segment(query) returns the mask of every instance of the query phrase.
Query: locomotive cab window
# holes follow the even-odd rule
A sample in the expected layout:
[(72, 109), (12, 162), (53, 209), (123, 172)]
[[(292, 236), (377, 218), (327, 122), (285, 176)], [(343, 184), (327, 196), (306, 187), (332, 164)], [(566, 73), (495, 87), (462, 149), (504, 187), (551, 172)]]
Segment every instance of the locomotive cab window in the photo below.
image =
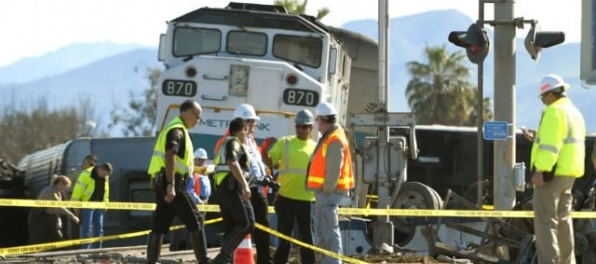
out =
[(173, 46), (173, 54), (178, 57), (182, 57), (187, 56), (203, 54), (216, 53), (220, 51), (221, 43), (221, 31), (214, 29), (199, 28), (183, 27), (175, 28)]
[(232, 31), (228, 33), (227, 39), (227, 43), (226, 48), (228, 53), (242, 55), (247, 55), (262, 56), (266, 54), (267, 48), (267, 35), (263, 33), (252, 32), (238, 31)]
[(317, 68), (321, 65), (322, 47), (322, 41), (320, 38), (288, 35), (275, 35), (273, 42), (273, 54), (274, 56), (282, 59), (312, 67)]

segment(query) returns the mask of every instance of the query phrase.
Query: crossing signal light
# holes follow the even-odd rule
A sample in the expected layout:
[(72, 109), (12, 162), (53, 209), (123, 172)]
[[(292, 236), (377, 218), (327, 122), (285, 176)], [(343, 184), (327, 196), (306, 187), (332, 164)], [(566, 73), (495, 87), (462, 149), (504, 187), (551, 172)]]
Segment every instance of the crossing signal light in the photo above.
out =
[(471, 24), (467, 31), (456, 31), (450, 32), (448, 39), (449, 41), (457, 46), (462, 47), (466, 49), (466, 53), (470, 61), (477, 64), (481, 63), (485, 59), (488, 54), (490, 43), (489, 39), (486, 33), (480, 26), (476, 24)]
[(524, 42), (526, 49), (530, 55), (533, 60), (539, 61), (542, 49), (554, 46), (563, 43), (565, 40), (565, 36), (564, 32), (558, 31), (539, 31), (539, 27), (535, 24), (530, 30)]

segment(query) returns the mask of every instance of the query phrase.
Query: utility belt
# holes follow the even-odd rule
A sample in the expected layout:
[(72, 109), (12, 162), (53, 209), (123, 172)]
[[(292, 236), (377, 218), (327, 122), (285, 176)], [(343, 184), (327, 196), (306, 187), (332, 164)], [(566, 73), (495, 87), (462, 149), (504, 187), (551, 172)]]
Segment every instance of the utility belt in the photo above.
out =
[[(221, 188), (227, 188), (225, 189), (232, 191), (241, 189), (240, 188), (240, 183), (234, 177), (230, 171), (225, 171), (221, 170), (215, 172), (214, 177), (215, 184), (214, 185), (216, 189)], [(251, 175), (247, 172), (243, 172), (243, 175), (246, 181), (249, 182), (251, 177)]]
[[(179, 173), (175, 173), (173, 182), (175, 187), (175, 190), (185, 190), (188, 182), (189, 177), (188, 173), (183, 175)], [(163, 169), (158, 173), (157, 173), (153, 179), (153, 182), (156, 187), (161, 188), (166, 188), (168, 183), (167, 177), (165, 171), (165, 169)]]

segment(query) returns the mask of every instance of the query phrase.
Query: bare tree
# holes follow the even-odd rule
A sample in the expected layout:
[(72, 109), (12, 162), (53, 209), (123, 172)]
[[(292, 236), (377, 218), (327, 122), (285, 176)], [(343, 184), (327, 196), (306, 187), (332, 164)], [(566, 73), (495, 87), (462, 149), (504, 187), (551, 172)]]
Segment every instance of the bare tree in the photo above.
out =
[[(129, 95), (130, 96), (130, 100), (128, 104), (128, 108), (117, 107), (111, 111), (112, 123), (107, 127), (111, 128), (118, 127), (119, 124), (123, 125), (122, 131), (125, 136), (130, 136), (134, 137), (139, 136), (149, 136), (153, 134), (155, 127), (155, 123), (157, 107), (157, 97), (158, 83), (161, 71), (159, 68), (146, 68), (146, 77), (148, 81), (147, 88), (142, 92), (142, 96), (139, 96), (131, 91)], [(134, 70), (138, 72), (138, 68)]]
[(83, 109), (79, 106), (71, 106), (58, 109), (51, 109), (45, 99), (40, 99), (31, 107), (27, 107), (22, 104), (19, 106), (14, 102), (4, 106), (3, 113), (0, 117), (0, 130), (2, 135), (0, 138), (0, 158), (3, 158), (9, 162), (15, 164), (23, 157), (28, 154), (62, 143), (75, 138), (80, 135), (85, 121), (85, 117), (92, 114), (94, 108), (89, 101), (80, 101), (82, 106), (84, 103), (88, 108)]

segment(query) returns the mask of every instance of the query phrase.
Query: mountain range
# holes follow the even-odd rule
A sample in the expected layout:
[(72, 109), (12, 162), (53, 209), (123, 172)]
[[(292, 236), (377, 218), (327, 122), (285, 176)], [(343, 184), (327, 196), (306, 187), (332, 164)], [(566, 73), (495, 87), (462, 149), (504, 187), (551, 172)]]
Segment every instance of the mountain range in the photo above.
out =
[[(0, 67), (0, 109), (4, 109), (4, 105), (14, 103), (25, 106), (42, 98), (46, 99), (51, 107), (58, 107), (72, 104), (82, 97), (89, 97), (96, 107), (97, 123), (103, 126), (110, 122), (109, 112), (115, 107), (126, 107), (130, 92), (138, 96), (147, 86), (146, 69), (150, 67), (163, 67), (157, 60), (157, 47), (145, 47), (135, 44), (120, 44), (103, 42), (74, 44), (36, 58), (26, 58), (7, 66)], [(533, 61), (527, 53), (523, 44), (525, 34), (516, 38), (516, 126), (537, 127), (543, 105), (537, 97), (538, 84), (543, 76), (550, 73), (557, 73), (573, 86), (568, 94), (585, 116), (588, 131), (596, 132), (596, 123), (588, 119), (588, 114), (596, 112), (596, 93), (592, 90), (584, 89), (579, 78), (580, 66), (580, 43), (566, 43), (543, 50), (540, 62)], [(441, 10), (394, 18), (390, 20), (390, 111), (410, 111), (405, 96), (405, 87), (411, 78), (406, 71), (406, 63), (410, 61), (425, 62), (424, 48), (445, 45), (449, 53), (464, 50), (448, 42), (447, 37), (451, 31), (465, 31), (472, 22), (471, 18), (455, 10)], [(377, 20), (359, 20), (345, 23), (342, 28), (363, 34), (378, 40)], [(484, 63), (484, 95), (493, 99), (494, 83), (494, 45)], [(468, 63), (472, 74), (470, 82), (477, 83), (476, 64)], [(491, 40), (494, 40), (492, 28), (487, 26), (486, 29)], [(109, 131), (113, 135), (119, 135), (119, 131)]]

